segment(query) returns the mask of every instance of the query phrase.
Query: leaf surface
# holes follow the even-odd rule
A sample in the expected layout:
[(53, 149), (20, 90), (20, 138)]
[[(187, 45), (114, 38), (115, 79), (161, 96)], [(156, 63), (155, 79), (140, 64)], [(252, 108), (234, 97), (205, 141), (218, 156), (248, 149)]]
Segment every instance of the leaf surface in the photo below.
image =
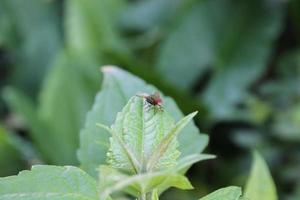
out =
[(283, 10), (283, 6), (279, 3), (269, 4), (265, 1), (255, 0), (250, 2), (246, 0), (236, 2), (232, 0), (213, 1), (205, 0), (203, 1), (194, 1), (194, 5), (183, 15), (169, 35), (162, 44), (157, 62), (157, 68), (166, 79), (178, 87), (185, 89), (192, 89), (197, 83), (207, 72), (211, 72), (211, 77), (207, 87), (201, 97), (208, 106), (211, 111), (213, 117), (219, 118), (230, 117), (236, 117), (235, 105), (244, 100), (247, 95), (247, 89), (259, 78), (266, 68), (269, 56), (272, 49), (272, 44), (280, 32)]
[(254, 162), (252, 166), (251, 172), (246, 185), (245, 196), (246, 197), (252, 200), (262, 200), (260, 199), (269, 200), (277, 200), (276, 188), (273, 180), (266, 163), (265, 162), (262, 157), (258, 152), (254, 152)]
[(66, 26), (66, 37), (67, 45), (72, 52), (76, 52), (76, 54), (87, 58), (97, 62), (98, 61), (102, 62), (106, 58), (103, 55), (104, 51), (115, 49), (123, 49), (124, 47), (120, 38), (115, 28), (115, 22), (117, 17), (120, 10), (123, 6), (125, 2), (122, 0), (105, 0), (101, 1), (93, 0), (84, 1), (78, 0), (66, 0), (66, 18), (65, 22)]
[(0, 177), (11, 175), (16, 173), (20, 170), (24, 168), (26, 164), (22, 156), (22, 152), (20, 152), (14, 140), (12, 133), (9, 133), (0, 123), (0, 169), (1, 169), (0, 173)]
[(7, 200), (28, 200), (49, 199), (74, 200), (72, 199), (81, 200), (97, 200), (99, 195), (96, 181), (91, 177), (79, 168), (68, 166), (63, 167), (42, 165), (35, 165), (29, 172), (28, 170), (22, 171), (16, 176), (12, 176), (3, 178), (0, 178), (0, 199)]
[[(130, 98), (140, 92), (153, 93), (158, 90), (154, 87), (146, 84), (145, 82), (134, 76), (118, 68), (109, 66), (103, 68), (104, 78), (101, 91), (97, 95), (94, 105), (92, 109), (87, 116), (85, 126), (81, 132), (80, 147), (78, 152), (78, 156), (83, 168), (96, 177), (96, 168), (101, 164), (105, 164), (107, 151), (109, 146), (109, 139), (110, 135), (104, 130), (99, 129), (95, 124), (100, 123), (109, 126), (113, 123), (118, 112), (122, 110), (122, 109)], [(178, 137), (179, 145), (179, 150), (181, 153), (181, 157), (201, 152), (205, 147), (207, 145), (208, 139), (206, 135), (200, 134), (194, 123), (190, 123), (183, 129), (181, 134)], [(174, 101), (167, 97), (163, 97), (164, 103), (164, 109), (174, 117), (176, 121), (182, 118), (183, 114), (179, 110)]]
[(175, 187), (181, 189), (192, 189), (193, 187), (185, 176), (168, 171), (152, 172), (139, 174), (137, 175), (129, 176), (118, 171), (108, 166), (100, 166), (100, 179), (103, 182), (100, 182), (101, 194), (101, 198), (104, 199), (108, 197), (108, 195), (121, 190), (125, 191), (130, 194), (137, 197), (142, 193), (146, 193), (156, 189), (160, 188), (161, 184), (167, 179), (169, 180), (169, 187)]
[(216, 191), (198, 200), (239, 200), (242, 194), (241, 188), (234, 186), (231, 186), (224, 188), (216, 190)]
[(93, 97), (97, 89), (98, 82), (100, 78), (94, 75), (93, 71), (94, 67), (86, 66), (82, 66), (81, 63), (77, 63), (73, 56), (63, 51), (56, 61), (53, 67), (49, 72), (40, 95), (40, 104), (38, 108), (38, 112), (39, 118), (47, 124), (48, 129), (48, 133), (47, 137), (52, 137), (54, 141), (52, 149), (55, 146), (56, 151), (53, 156), (55, 163), (62, 164), (73, 164), (77, 163), (76, 154), (76, 150), (79, 144), (79, 134), (80, 128), (83, 124), (85, 116), (93, 101)]
[[(8, 48), (8, 50), (12, 55), (16, 65), (14, 76), (11, 77), (17, 85), (23, 89), (27, 89), (32, 92), (37, 90), (39, 84), (42, 80), (46, 71), (50, 66), (52, 61), (62, 46), (62, 39), (61, 30), (59, 22), (58, 2), (48, 2), (36, 0), (21, 1), (17, 0), (5, 0), (1, 2), (5, 10), (4, 13), (7, 13), (7, 20), (9, 20), (8, 24), (5, 24), (9, 30), (2, 35), (6, 34), (7, 36), (3, 42)], [(2, 34), (0, 38), (1, 41)]]

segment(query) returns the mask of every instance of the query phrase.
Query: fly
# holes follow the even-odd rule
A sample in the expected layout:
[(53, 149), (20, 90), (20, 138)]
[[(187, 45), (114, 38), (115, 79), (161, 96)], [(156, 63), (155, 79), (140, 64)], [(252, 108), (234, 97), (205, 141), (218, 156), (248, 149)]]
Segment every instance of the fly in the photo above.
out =
[(155, 92), (154, 94), (149, 94), (145, 93), (137, 94), (136, 96), (144, 98), (149, 105), (152, 106), (153, 106), (159, 109), (160, 110), (162, 110), (162, 100), (160, 96), (159, 92)]

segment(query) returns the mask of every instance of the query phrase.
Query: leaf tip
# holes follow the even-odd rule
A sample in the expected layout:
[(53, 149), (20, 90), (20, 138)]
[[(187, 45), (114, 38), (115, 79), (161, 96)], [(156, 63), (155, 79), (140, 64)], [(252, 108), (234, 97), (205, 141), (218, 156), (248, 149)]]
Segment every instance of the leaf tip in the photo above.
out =
[(195, 111), (191, 113), (192, 117), (196, 116), (198, 113), (198, 111)]
[(100, 71), (103, 73), (116, 73), (119, 69), (117, 66), (113, 65), (105, 65), (100, 67)]

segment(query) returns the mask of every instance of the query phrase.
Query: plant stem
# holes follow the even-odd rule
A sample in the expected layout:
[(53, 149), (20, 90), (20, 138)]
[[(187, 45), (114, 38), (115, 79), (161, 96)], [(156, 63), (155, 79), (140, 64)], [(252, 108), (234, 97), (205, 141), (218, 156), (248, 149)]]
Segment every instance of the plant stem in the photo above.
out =
[(151, 200), (152, 192), (148, 192), (150, 193), (141, 194), (138, 200)]
[(148, 200), (146, 198), (146, 194), (141, 194), (140, 198), (138, 199), (141, 200)]

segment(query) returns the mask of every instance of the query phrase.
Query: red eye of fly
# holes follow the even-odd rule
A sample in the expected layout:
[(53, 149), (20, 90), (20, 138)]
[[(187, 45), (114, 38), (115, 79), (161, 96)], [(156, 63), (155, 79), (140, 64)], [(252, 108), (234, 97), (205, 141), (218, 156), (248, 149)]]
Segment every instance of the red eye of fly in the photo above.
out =
[(161, 105), (162, 103), (162, 101), (160, 97), (157, 97), (155, 100), (155, 101), (157, 105)]

